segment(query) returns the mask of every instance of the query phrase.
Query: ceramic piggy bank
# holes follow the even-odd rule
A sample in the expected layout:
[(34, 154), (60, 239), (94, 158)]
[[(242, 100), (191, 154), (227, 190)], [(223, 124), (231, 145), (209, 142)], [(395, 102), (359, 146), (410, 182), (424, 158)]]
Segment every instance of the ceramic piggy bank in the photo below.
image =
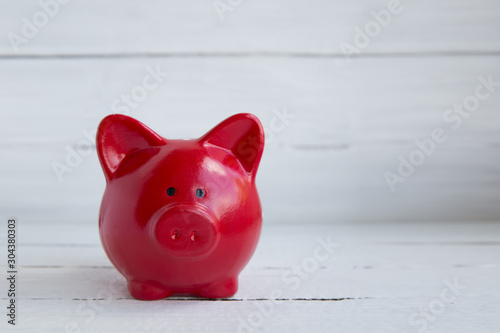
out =
[(264, 148), (264, 132), (259, 120), (251, 114), (238, 114), (224, 121), (199, 139), (191, 140), (170, 140), (162, 137), (135, 119), (122, 115), (110, 115), (103, 119), (98, 128), (97, 141), (97, 151), (106, 180), (106, 187), (100, 210), (99, 227), (102, 244), (110, 260), (127, 280), (130, 294), (136, 299), (153, 300), (184, 294), (208, 298), (224, 298), (232, 296), (237, 292), (239, 274), (251, 258), (259, 239), (262, 221), (261, 205), (255, 183), (255, 178)]

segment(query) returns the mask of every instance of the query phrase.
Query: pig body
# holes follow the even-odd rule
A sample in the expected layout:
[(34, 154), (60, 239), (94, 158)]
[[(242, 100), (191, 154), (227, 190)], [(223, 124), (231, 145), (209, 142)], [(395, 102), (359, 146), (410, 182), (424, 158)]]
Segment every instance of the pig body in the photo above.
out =
[(250, 259), (257, 245), (261, 230), (262, 218), (261, 206), (255, 183), (255, 177), (264, 148), (264, 136), (262, 127), (255, 115), (239, 114), (228, 119), (198, 140), (166, 140), (136, 120), (122, 115), (112, 115), (104, 118), (99, 127), (97, 138), (97, 150), (107, 183), (100, 210), (99, 227), (102, 244), (110, 260), (128, 281), (128, 289), (134, 298), (148, 300), (162, 299), (172, 295), (187, 294), (208, 298), (225, 298), (235, 294), (238, 287), (238, 276)]

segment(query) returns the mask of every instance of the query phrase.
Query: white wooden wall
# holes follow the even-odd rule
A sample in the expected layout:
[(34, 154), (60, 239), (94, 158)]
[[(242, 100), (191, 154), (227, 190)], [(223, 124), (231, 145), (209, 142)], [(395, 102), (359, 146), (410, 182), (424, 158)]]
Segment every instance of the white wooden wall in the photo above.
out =
[[(369, 12), (387, 8), (389, 1), (233, 1), (234, 7), (220, 18), (211, 1), (166, 1), (72, 0), (56, 9), (46, 25), (14, 50), (8, 36), (22, 35), (23, 20), (44, 19), (38, 1), (14, 1), (0, 0), (0, 214), (38, 223), (95, 223), (104, 183), (94, 150), (59, 180), (51, 167), (54, 162), (65, 163), (68, 146), (76, 150), (105, 115), (115, 112), (114, 101), (141, 84), (149, 67), (168, 73), (167, 78), (129, 113), (168, 138), (190, 138), (200, 136), (231, 113), (250, 112), (260, 117), (265, 127), (270, 128), (276, 112), (286, 110), (295, 117), (269, 140), (258, 179), (267, 224), (367, 221), (499, 220), (500, 216), (500, 86), (456, 131), (442, 118), (445, 111), (474, 93), (480, 76), (500, 82), (500, 4), (494, 0), (401, 1), (401, 9), (361, 53), (347, 61), (340, 49), (341, 42), (353, 43), (356, 27), (364, 28), (373, 19)], [(443, 128), (449, 136), (411, 177), (391, 191), (384, 177), (384, 172), (397, 172), (399, 154), (408, 157), (415, 148), (414, 140), (429, 138), (434, 128)]]

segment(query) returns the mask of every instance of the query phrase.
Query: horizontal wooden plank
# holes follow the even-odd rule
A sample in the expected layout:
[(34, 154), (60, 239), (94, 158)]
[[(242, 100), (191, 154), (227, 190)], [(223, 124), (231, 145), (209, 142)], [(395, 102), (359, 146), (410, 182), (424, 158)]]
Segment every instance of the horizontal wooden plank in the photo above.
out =
[[(382, 172), (398, 168), (394, 165), (398, 151), (393, 147), (372, 149), (368, 148), (341, 153), (329, 152), (291, 153), (285, 150), (269, 150), (257, 180), (264, 211), (264, 224), (296, 224), (348, 222), (358, 221), (373, 222), (387, 220), (413, 221), (419, 219), (426, 221), (439, 220), (495, 219), (500, 213), (497, 203), (500, 188), (490, 185), (498, 184), (500, 176), (495, 166), (490, 166), (491, 160), (498, 160), (500, 150), (470, 149), (443, 150), (403, 184), (399, 184), (396, 192), (391, 193)], [(71, 227), (77, 223), (95, 224), (104, 187), (104, 179), (96, 157), (86, 157), (82, 164), (65, 177), (60, 184), (49, 163), (60, 160), (61, 148), (57, 149), (32, 151), (16, 158), (8, 157), (4, 160), (12, 161), (1, 166), (3, 188), (0, 207), (3, 214), (17, 217), (32, 224), (54, 222)], [(305, 188), (308, 195), (298, 196)]]
[[(294, 269), (295, 265), (302, 266), (300, 261), (288, 267), (261, 267), (249, 266), (239, 278), (240, 290), (234, 297), (238, 299), (267, 299), (278, 290), (280, 298), (295, 299), (344, 299), (433, 297), (446, 285), (446, 281), (464, 286), (469, 297), (500, 297), (496, 283), (500, 277), (500, 266), (492, 259), (481, 259), (488, 264), (463, 265), (458, 257), (468, 250), (482, 255), (487, 251), (495, 252), (497, 257), (500, 250), (500, 246), (478, 247), (450, 247), (445, 250), (454, 253), (453, 260), (458, 264), (450, 265), (428, 265), (419, 262), (429, 260), (426, 254), (418, 257), (406, 255), (392, 256), (393, 264), (368, 266), (351, 266), (344, 262), (335, 262), (346, 259), (336, 256), (316, 270), (310, 273), (302, 269), (300, 274), (308, 277), (302, 278)], [(112, 267), (46, 267), (42, 266), (19, 267), (20, 277), (19, 298), (23, 300), (42, 299), (57, 299), (68, 301), (75, 299), (93, 299), (103, 297), (111, 299), (130, 299), (124, 278)], [(390, 256), (398, 247), (381, 250), (381, 248), (363, 247), (364, 251), (373, 250), (383, 255)], [(442, 251), (442, 248), (428, 247), (429, 251)], [(411, 258), (412, 262), (405, 265), (400, 264)], [(283, 263), (274, 261), (275, 266)], [(415, 252), (418, 248), (411, 248)]]
[[(500, 249), (500, 243), (496, 237), (500, 228), (500, 223), (442, 223), (438, 225), (425, 224), (380, 225), (298, 226), (286, 228), (279, 226), (265, 226), (257, 251), (242, 275), (240, 292), (234, 297), (244, 299), (254, 299), (269, 298), (277, 289), (286, 298), (392, 298), (430, 296), (447, 280), (459, 279), (460, 284), (468, 287), (467, 294), (472, 297), (487, 296), (500, 296), (495, 287), (496, 276), (500, 276), (500, 266), (497, 260)], [(22, 292), (20, 297), (24, 299), (52, 299), (56, 297), (64, 300), (96, 298), (102, 290), (113, 290), (112, 299), (130, 298), (126, 290), (124, 280), (110, 264), (100, 245), (96, 228), (90, 225), (60, 226), (20, 224), (18, 229), (20, 273), (22, 280)], [(312, 260), (318, 264), (307, 271), (299, 269)], [(322, 257), (327, 256), (324, 260), (314, 257), (318, 247)], [(334, 243), (330, 250), (324, 248), (323, 244)], [(299, 276), (296, 267), (305, 274)]]
[(301, 301), (272, 303), (268, 301), (254, 302), (222, 302), (182, 301), (140, 302), (131, 300), (106, 302), (75, 301), (70, 304), (47, 300), (19, 303), (25, 315), (19, 318), (19, 330), (54, 330), (62, 332), (80, 331), (85, 332), (188, 332), (196, 331), (213, 332), (272, 332), (311, 331), (348, 332), (389, 332), (393, 333), (416, 332), (424, 326), (431, 332), (473, 331), (477, 329), (487, 333), (496, 333), (500, 322), (498, 317), (499, 305), (493, 303), (479, 311), (472, 310), (482, 308), (482, 299), (460, 299), (454, 304), (447, 305), (440, 316), (425, 313), (434, 321), (426, 320), (419, 312), (422, 300), (391, 300), (384, 300), (299, 302)]
[[(483, 52), (500, 52), (500, 43), (495, 33), (499, 29), (500, 9), (495, 0), (482, 0), (476, 1), (458, 0), (436, 1), (424, 0), (417, 1), (401, 0), (395, 8), (386, 0), (346, 2), (342, 1), (275, 1), (271, 3), (264, 1), (185, 1), (181, 2), (148, 0), (139, 2), (110, 0), (102, 1), (60, 1), (68, 3), (57, 7), (49, 6), (47, 10), (53, 17), (48, 18), (37, 1), (13, 2), (3, 6), (0, 18), (0, 33), (3, 37), (0, 43), (0, 53), (6, 55), (16, 54), (8, 38), (10, 32), (27, 39), (17, 43), (20, 54), (80, 54), (189, 53), (193, 54), (228, 53), (286, 53), (311, 55), (318, 54), (341, 54), (340, 44), (344, 42), (353, 44), (356, 37), (356, 27), (365, 31), (373, 31), (371, 42), (361, 52), (376, 53), (386, 53), (464, 52), (474, 51)], [(394, 10), (388, 18), (381, 17), (384, 25), (372, 26), (377, 22), (371, 12), (387, 11), (389, 7)], [(214, 6), (216, 2), (226, 6), (217, 12)], [(38, 24), (30, 30), (25, 25)]]
[[(499, 144), (497, 104), (500, 100), (497, 84), (500, 74), (497, 64), (500, 57), (456, 57), (452, 58), (400, 59), (360, 59), (350, 65), (341, 60), (317, 59), (179, 59), (159, 58), (124, 59), (6, 60), (0, 62), (2, 98), (0, 102), (3, 120), (0, 125), (2, 146), (18, 145), (75, 144), (86, 138), (85, 133), (95, 130), (100, 119), (110, 113), (127, 113), (151, 125), (158, 132), (170, 138), (187, 138), (198, 137), (225, 117), (238, 112), (252, 112), (259, 116), (267, 130), (269, 145), (301, 150), (342, 150), (368, 144), (387, 143), (403, 145), (412, 143), (416, 137), (423, 138), (430, 136), (433, 128), (442, 127), (453, 135), (451, 142)], [(493, 94), (479, 104), (478, 110), (460, 123), (456, 131), (450, 130), (458, 122), (442, 119), (446, 111), (475, 93), (477, 87), (481, 85), (480, 76), (487, 80), (491, 75)], [(145, 80), (156, 86), (143, 97), (126, 102), (126, 96), (141, 90)], [(151, 78), (151, 72), (157, 72), (158, 81)], [(286, 112), (289, 118), (278, 118)], [(485, 87), (480, 92), (488, 93)]]
[[(498, 57), (480, 58), (463, 57), (446, 59), (361, 59), (349, 65), (342, 61), (302, 59), (164, 59), (78, 60), (12, 60), (0, 62), (2, 97), (0, 104), (3, 119), (0, 123), (2, 185), (0, 208), (8, 214), (32, 220), (70, 222), (95, 221), (104, 183), (94, 150), (89, 151), (59, 180), (51, 164), (55, 162), (66, 165), (70, 150), (87, 147), (99, 120), (107, 114), (124, 110), (119, 97), (142, 85), (149, 69), (168, 73), (163, 80), (130, 114), (154, 128), (160, 134), (169, 138), (187, 138), (200, 136), (225, 117), (238, 112), (252, 112), (260, 117), (267, 131), (268, 143), (258, 178), (267, 223), (291, 223), (345, 221), (465, 220), (498, 219), (500, 215), (498, 201), (500, 177), (498, 166), (500, 139), (498, 106), (500, 94), (496, 91), (454, 130), (455, 123), (443, 119), (445, 112), (455, 104), (466, 100), (480, 84), (479, 76), (499, 81)], [(394, 194), (383, 176), (387, 171), (398, 175), (399, 155), (407, 159), (418, 148), (413, 140), (429, 139), (434, 128), (442, 128), (448, 136), (447, 142), (437, 145), (436, 150), (404, 183), (396, 183)], [(278, 117), (285, 112), (293, 116), (283, 121)], [(117, 98), (121, 109), (112, 106)]]

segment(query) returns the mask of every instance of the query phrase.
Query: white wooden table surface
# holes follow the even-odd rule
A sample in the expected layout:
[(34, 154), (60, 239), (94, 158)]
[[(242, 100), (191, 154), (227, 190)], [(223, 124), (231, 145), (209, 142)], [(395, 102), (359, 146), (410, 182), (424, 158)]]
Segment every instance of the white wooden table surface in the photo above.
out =
[[(241, 275), (239, 291), (233, 298), (215, 301), (185, 298), (173, 298), (161, 301), (146, 302), (132, 299), (126, 289), (125, 281), (111, 265), (102, 250), (95, 224), (63, 226), (58, 224), (28, 225), (19, 220), (19, 272), (18, 327), (11, 329), (2, 321), (2, 331), (31, 332), (296, 332), (499, 332), (500, 328), (500, 240), (500, 223), (490, 222), (379, 224), (375, 225), (359, 224), (340, 225), (276, 226), (265, 225), (257, 252)], [(2, 291), (7, 282), (2, 278)]]
[[(473, 113), (449, 120), (453, 106), (470, 100), (485, 77), (500, 83), (500, 3), (496, 0), (400, 0), (400, 9), (355, 57), (346, 59), (340, 45), (356, 42), (357, 31), (375, 23), (374, 13), (389, 9), (394, 0), (326, 1), (282, 0), (270, 1), (46, 0), (0, 1), (0, 219), (19, 218), (19, 326), (9, 327), (1, 310), (0, 331), (33, 332), (500, 332), (500, 112), (500, 88), (495, 84)], [(91, 137), (99, 121), (107, 114), (126, 111), (167, 138), (196, 138), (226, 117), (239, 112), (255, 113), (267, 129), (267, 145), (257, 180), (264, 211), (264, 230), (256, 255), (241, 276), (240, 292), (230, 300), (171, 299), (157, 302), (141, 302), (130, 299), (122, 277), (109, 265), (98, 240), (97, 215), (104, 184)], [(384, 176), (386, 172), (398, 173), (400, 157), (407, 158), (418, 148), (414, 140), (427, 140), (435, 128), (442, 128), (449, 137), (392, 192)], [(150, 71), (166, 73), (151, 92), (134, 107), (125, 108), (122, 96), (140, 88)], [(329, 236), (338, 246), (316, 266), (315, 249)], [(0, 259), (4, 256), (7, 229), (0, 227)], [(5, 309), (7, 280), (2, 278), (0, 298)], [(72, 171), (58, 176), (53, 164), (64, 164)], [(214, 3), (231, 4), (221, 17)], [(272, 126), (285, 111), (293, 117)], [(70, 151), (84, 151), (71, 160)], [(2, 258), (0, 265), (3, 274), (6, 263)], [(297, 271), (303, 264), (310, 272)]]

